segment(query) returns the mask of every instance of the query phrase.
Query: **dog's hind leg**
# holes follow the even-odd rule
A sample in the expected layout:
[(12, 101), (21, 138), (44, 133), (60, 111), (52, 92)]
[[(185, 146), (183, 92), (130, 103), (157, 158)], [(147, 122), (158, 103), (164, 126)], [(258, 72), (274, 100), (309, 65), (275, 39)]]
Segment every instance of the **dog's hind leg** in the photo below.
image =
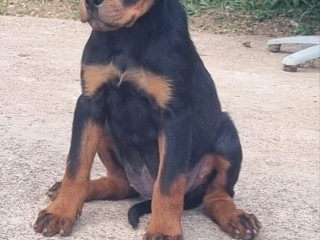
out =
[(112, 140), (104, 137), (100, 143), (98, 151), (98, 154), (107, 171), (107, 176), (102, 178), (90, 181), (87, 198), (86, 197), (86, 201), (97, 200), (118, 200), (138, 196), (136, 192), (131, 186), (122, 167), (116, 162)]
[(215, 144), (214, 166), (216, 173), (215, 177), (207, 190), (204, 200), (205, 213), (220, 226), (223, 231), (235, 238), (246, 239), (253, 239), (258, 233), (261, 226), (258, 220), (253, 214), (249, 214), (242, 210), (237, 209), (233, 200), (234, 192), (233, 188), (236, 183), (237, 182), (240, 170), (242, 158), (242, 151), (240, 141), (236, 130), (232, 122), (229, 118), (226, 118), (219, 128), (217, 140)]
[[(99, 157), (101, 160), (107, 171), (107, 177), (101, 177), (100, 179), (92, 180), (89, 183), (86, 199), (86, 202), (94, 200), (118, 200), (133, 197), (138, 195), (132, 187), (131, 188), (129, 182), (124, 171), (121, 167), (116, 161), (116, 157), (114, 153), (114, 148), (112, 140), (105, 136), (104, 136), (101, 141), (97, 152)], [(61, 182), (57, 182), (50, 188), (47, 194), (52, 201), (57, 197), (60, 191), (61, 187)]]

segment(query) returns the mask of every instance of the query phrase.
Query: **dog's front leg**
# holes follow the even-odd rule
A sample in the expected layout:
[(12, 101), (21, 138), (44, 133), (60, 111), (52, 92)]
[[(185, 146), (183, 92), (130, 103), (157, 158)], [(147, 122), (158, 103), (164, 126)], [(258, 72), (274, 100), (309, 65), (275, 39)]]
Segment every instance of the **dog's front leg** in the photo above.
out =
[(40, 212), (34, 226), (34, 230), (46, 236), (51, 236), (60, 233), (60, 235), (65, 236), (69, 235), (72, 231), (73, 226), (77, 218), (81, 213), (83, 205), (87, 195), (91, 166), (98, 147), (103, 134), (103, 126), (99, 124), (96, 116), (97, 112), (94, 109), (89, 98), (82, 96), (80, 96), (77, 103), (74, 116), (71, 145), (68, 156), (66, 169), (64, 177), (62, 181), (62, 186), (59, 194), (55, 200), (45, 209)]
[(144, 240), (164, 239), (177, 240), (182, 240), (182, 230), (180, 221), (183, 209), (183, 201), (185, 192), (186, 178), (186, 172), (189, 163), (191, 150), (191, 115), (189, 111), (184, 111), (184, 112), (167, 117), (163, 125), (162, 130), (159, 134), (158, 140), (159, 144), (159, 155), (160, 159), (158, 175), (153, 191), (152, 200), (152, 212), (151, 221), (144, 236)]

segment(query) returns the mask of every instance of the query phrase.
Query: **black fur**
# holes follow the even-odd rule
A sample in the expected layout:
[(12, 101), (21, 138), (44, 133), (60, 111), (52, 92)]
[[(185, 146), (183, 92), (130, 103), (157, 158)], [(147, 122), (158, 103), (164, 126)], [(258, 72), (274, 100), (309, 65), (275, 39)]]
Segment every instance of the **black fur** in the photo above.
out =
[[(255, 216), (235, 209), (231, 199), (234, 195), (234, 186), (238, 180), (242, 159), (242, 149), (237, 131), (229, 115), (222, 111), (214, 83), (195, 48), (189, 34), (186, 14), (179, 0), (119, 0), (111, 2), (100, 0), (86, 0), (86, 4), (81, 0), (81, 19), (90, 23), (93, 29), (83, 52), (81, 74), (82, 93), (77, 102), (74, 117), (71, 142), (66, 171), (59, 191), (56, 184), (52, 189), (51, 194), (57, 197), (48, 208), (40, 212), (34, 226), (35, 231), (50, 236), (59, 232), (63, 235), (70, 235), (75, 220), (80, 213), (84, 201), (93, 199), (108, 200), (118, 200), (133, 197), (138, 195), (152, 199), (133, 205), (128, 212), (128, 220), (133, 227), (137, 227), (141, 216), (154, 210), (151, 222), (143, 239), (182, 239), (182, 232), (179, 220), (183, 204), (184, 209), (189, 209), (199, 206), (204, 200), (206, 212), (229, 235), (246, 239), (253, 239), (261, 226)], [(110, 175), (94, 183), (89, 181), (92, 162), (97, 151)], [(210, 204), (219, 204), (226, 212), (214, 210), (218, 206)]]
[[(159, 162), (158, 141), (158, 135), (160, 131), (164, 133), (167, 145), (161, 188), (164, 194), (175, 181), (179, 175), (185, 173), (194, 168), (203, 155), (210, 153), (219, 154), (230, 162), (231, 167), (228, 173), (228, 182), (227, 191), (232, 197), (234, 193), (233, 188), (238, 178), (242, 157), (241, 146), (237, 132), (229, 116), (222, 111), (216, 90), (211, 77), (199, 56), (189, 36), (186, 14), (179, 0), (155, 0), (154, 4), (148, 12), (137, 20), (132, 27), (109, 32), (101, 32), (93, 30), (84, 50), (82, 61), (82, 65), (107, 65), (111, 63), (122, 71), (132, 68), (142, 68), (170, 80), (173, 91), (173, 99), (165, 109), (158, 106), (154, 98), (136, 87), (132, 83), (126, 82), (117, 87), (120, 79), (113, 79), (112, 84), (107, 84), (101, 87), (94, 99), (98, 99), (100, 106), (104, 106), (106, 112), (99, 110), (95, 111), (100, 116), (94, 118), (104, 122), (105, 130), (115, 141), (118, 163), (123, 167), (130, 165), (137, 174), (143, 165), (146, 165), (154, 180), (157, 176)], [(213, 172), (204, 184), (185, 195), (184, 208), (188, 209), (199, 205), (214, 176)], [(129, 209), (128, 217), (131, 224), (136, 227), (140, 216), (151, 211), (151, 202), (147, 201), (136, 205)], [(125, 1), (127, 5), (136, 1)], [(76, 163), (73, 163), (72, 168), (76, 168)]]
[[(193, 191), (188, 193), (184, 196), (184, 210), (189, 210), (197, 207), (202, 204), (202, 199), (211, 182), (215, 175), (215, 173), (213, 173), (209, 175), (207, 179), (203, 184)], [(130, 224), (133, 228), (137, 228), (138, 226), (140, 217), (141, 217), (146, 214), (150, 214), (151, 212), (151, 205), (152, 201), (151, 199), (135, 204), (129, 208), (128, 213), (128, 220)]]

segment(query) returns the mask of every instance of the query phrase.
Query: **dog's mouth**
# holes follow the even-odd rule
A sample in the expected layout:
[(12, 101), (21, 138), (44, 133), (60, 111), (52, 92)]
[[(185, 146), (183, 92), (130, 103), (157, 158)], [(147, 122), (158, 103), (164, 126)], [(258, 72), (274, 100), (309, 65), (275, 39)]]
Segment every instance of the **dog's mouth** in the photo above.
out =
[(113, 16), (112, 21), (108, 21), (101, 19), (98, 12), (96, 12), (86, 11), (88, 12), (88, 16), (86, 20), (94, 30), (101, 31), (113, 31), (123, 27), (130, 27), (135, 23), (134, 18), (132, 18), (124, 22), (123, 21), (122, 17), (114, 17)]
[(94, 30), (103, 31), (110, 31), (115, 30), (119, 28), (120, 28), (120, 26), (116, 24), (112, 23), (108, 23), (104, 21), (103, 21), (98, 17), (97, 17), (92, 14), (88, 19), (88, 22), (90, 25)]

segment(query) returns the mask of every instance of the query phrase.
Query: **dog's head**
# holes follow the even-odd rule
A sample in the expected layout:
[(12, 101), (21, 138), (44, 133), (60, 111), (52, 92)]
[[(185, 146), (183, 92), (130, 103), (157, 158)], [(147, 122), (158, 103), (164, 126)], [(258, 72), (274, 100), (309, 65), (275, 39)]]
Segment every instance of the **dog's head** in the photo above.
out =
[(136, 21), (140, 17), (146, 13), (151, 7), (154, 4), (155, 0), (80, 0), (80, 18), (82, 22), (89, 22), (93, 29), (101, 31), (110, 31), (118, 29), (124, 27), (131, 27)]

